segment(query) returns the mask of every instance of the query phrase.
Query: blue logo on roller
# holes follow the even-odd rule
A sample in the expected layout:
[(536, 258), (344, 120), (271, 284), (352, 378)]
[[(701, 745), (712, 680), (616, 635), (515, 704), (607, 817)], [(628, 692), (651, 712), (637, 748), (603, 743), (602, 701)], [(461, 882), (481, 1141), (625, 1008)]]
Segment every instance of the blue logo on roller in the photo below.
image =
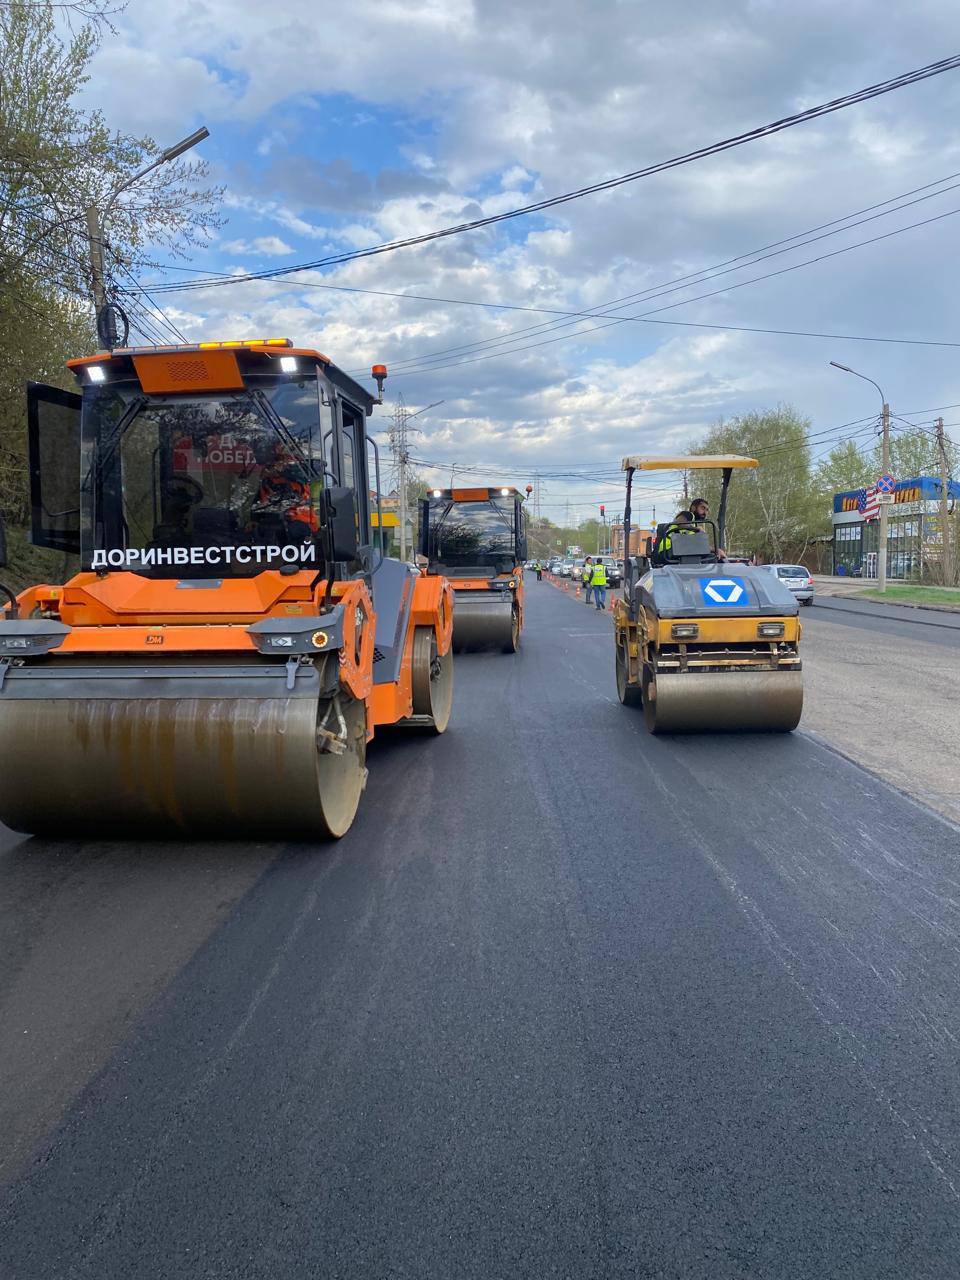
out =
[(714, 607), (732, 605), (746, 605), (750, 602), (744, 579), (737, 577), (703, 579), (699, 579), (703, 603), (708, 606)]

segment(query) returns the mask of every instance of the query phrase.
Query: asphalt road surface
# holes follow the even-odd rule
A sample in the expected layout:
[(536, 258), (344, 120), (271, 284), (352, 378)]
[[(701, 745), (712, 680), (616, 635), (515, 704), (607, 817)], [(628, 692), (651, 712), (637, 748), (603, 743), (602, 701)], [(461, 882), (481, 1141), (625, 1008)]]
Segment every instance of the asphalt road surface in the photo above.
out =
[(806, 695), (803, 729), (822, 736), (859, 763), (949, 818), (960, 824), (960, 756), (957, 739), (957, 708), (960, 704), (960, 615), (928, 610), (878, 606), (841, 598), (823, 597), (802, 612)]
[[(0, 863), (6, 986), (0, 994), (4, 1052), (19, 1068), (0, 1090), (0, 1121), (18, 1117), (19, 1151), (0, 1202), (0, 1274), (3, 1280), (241, 1278), (675, 1277), (906, 1280), (960, 1275), (960, 836), (955, 828), (807, 735), (653, 739), (615, 697), (609, 619), (533, 580), (522, 654), (458, 659), (455, 714), (446, 737), (379, 739), (359, 820), (345, 840), (331, 846), (88, 846), (8, 839)], [(29, 1057), (9, 1042), (41, 1034), (46, 1084), (31, 1091)]]

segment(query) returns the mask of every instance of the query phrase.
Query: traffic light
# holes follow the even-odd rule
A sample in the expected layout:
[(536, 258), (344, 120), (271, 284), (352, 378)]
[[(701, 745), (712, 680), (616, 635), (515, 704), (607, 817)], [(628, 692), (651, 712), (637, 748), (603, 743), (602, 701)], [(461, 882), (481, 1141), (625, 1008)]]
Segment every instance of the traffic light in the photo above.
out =
[(600, 503), (600, 515), (601, 519), (605, 519), (605, 505)]

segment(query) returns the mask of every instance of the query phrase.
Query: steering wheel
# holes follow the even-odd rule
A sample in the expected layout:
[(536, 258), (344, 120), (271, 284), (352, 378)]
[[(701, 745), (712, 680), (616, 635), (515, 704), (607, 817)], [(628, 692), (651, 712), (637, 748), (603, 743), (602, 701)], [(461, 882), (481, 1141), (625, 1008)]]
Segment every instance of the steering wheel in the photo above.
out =
[(182, 494), (194, 505), (200, 504), (205, 496), (203, 487), (190, 476), (179, 474), (173, 474), (165, 479), (161, 487), (162, 496), (166, 499), (178, 493)]

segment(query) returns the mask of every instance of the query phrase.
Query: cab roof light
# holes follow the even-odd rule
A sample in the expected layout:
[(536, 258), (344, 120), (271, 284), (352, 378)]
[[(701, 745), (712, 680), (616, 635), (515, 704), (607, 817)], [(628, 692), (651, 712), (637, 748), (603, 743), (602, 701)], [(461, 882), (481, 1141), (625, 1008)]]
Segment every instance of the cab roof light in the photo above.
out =
[(269, 346), (274, 347), (293, 347), (293, 341), (288, 338), (260, 338), (256, 339), (234, 340), (215, 342), (202, 342), (197, 345), (199, 350), (232, 349), (247, 347)]
[(116, 348), (111, 354), (115, 356), (147, 355), (152, 354), (185, 353), (200, 351), (264, 347), (292, 348), (294, 344), (292, 340), (287, 338), (236, 340), (198, 343), (142, 346)]

